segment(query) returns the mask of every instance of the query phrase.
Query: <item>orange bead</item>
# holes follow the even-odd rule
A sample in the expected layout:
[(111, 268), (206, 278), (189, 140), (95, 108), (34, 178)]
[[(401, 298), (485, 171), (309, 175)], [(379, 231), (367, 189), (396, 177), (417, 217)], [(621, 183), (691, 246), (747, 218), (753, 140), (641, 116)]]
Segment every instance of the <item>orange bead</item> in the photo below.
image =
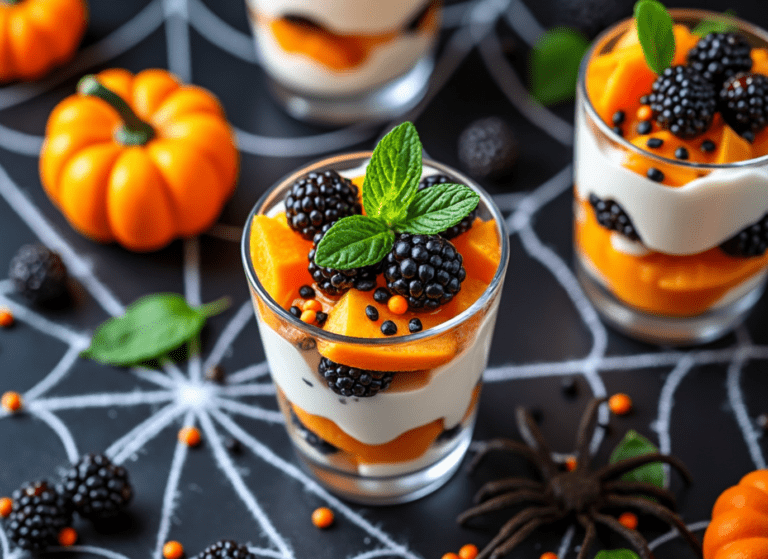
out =
[(555, 553), (551, 552), (544, 552), (540, 557), (540, 559), (558, 559), (558, 557)]
[(574, 471), (576, 468), (578, 463), (576, 457), (572, 456), (570, 456), (566, 458), (565, 462), (565, 466), (568, 472), (569, 471)]
[(319, 507), (313, 511), (311, 518), (313, 523), (316, 527), (324, 529), (329, 527), (333, 524), (334, 520), (334, 513), (329, 508), (325, 507)]
[(9, 309), (3, 308), (0, 311), (0, 327), (11, 327), (14, 323), (14, 317), (12, 313)]
[(639, 107), (636, 114), (639, 120), (644, 121), (651, 119), (652, 115), (652, 111), (651, 107), (647, 105), (642, 105), (644, 106)]
[(198, 429), (194, 427), (183, 427), (178, 434), (178, 440), (188, 446), (193, 447), (198, 446), (202, 440), (201, 435)]
[(23, 401), (21, 396), (17, 392), (9, 391), (3, 394), (2, 398), (0, 398), (0, 405), (7, 411), (13, 413), (19, 411), (23, 406)]
[(169, 541), (164, 544), (162, 552), (164, 559), (181, 559), (185, 554), (182, 544), (177, 541)]
[(77, 542), (78, 536), (76, 530), (70, 527), (65, 527), (59, 532), (58, 537), (58, 543), (63, 547), (69, 547), (73, 545)]
[(459, 559), (459, 557), (456, 553), (450, 552), (449, 553), (445, 553), (441, 558), (442, 559)]
[(478, 548), (473, 544), (466, 544), (460, 548), (458, 555), (460, 559), (475, 559), (479, 552)]
[(322, 309), (322, 305), (320, 302), (315, 299), (311, 299), (304, 302), (303, 306), (303, 310), (305, 311), (309, 310), (318, 311)]
[(627, 395), (623, 393), (617, 393), (610, 397), (609, 402), (609, 407), (612, 412), (617, 415), (626, 415), (632, 410), (633, 406), (631, 398)]
[(7, 497), (2, 497), (4, 498), (0, 498), (0, 518), (5, 518), (9, 516), (11, 512), (13, 507), (13, 503), (12, 499)]
[(401, 295), (394, 295), (388, 300), (387, 305), (388, 309), (394, 314), (401, 315), (405, 313), (408, 309), (408, 303), (406, 299)]
[(317, 313), (313, 310), (304, 310), (301, 314), (300, 319), (304, 322), (310, 324), (315, 323)]
[(619, 523), (620, 523), (627, 528), (634, 530), (638, 527), (638, 517), (634, 513), (628, 512), (623, 512), (618, 518)]

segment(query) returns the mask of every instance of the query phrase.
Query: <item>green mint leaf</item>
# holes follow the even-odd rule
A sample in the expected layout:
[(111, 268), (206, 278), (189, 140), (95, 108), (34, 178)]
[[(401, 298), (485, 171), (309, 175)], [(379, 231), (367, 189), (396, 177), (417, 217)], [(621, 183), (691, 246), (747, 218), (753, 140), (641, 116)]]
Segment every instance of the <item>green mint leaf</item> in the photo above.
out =
[(658, 75), (671, 65), (675, 51), (675, 40), (673, 30), (673, 21), (669, 13), (663, 5), (656, 0), (639, 0), (634, 7), (634, 12), (638, 36), (648, 67)]
[(417, 191), (422, 169), (422, 146), (414, 125), (410, 122), (405, 122), (391, 130), (377, 145), (367, 167), (363, 187), (363, 206), (367, 215), (373, 218), (378, 218), (389, 224), (404, 220), (408, 207)]
[(82, 352), (81, 356), (107, 364), (118, 366), (129, 366), (141, 362), (160, 358), (197, 335), (205, 324), (206, 318), (224, 310), (228, 304), (221, 300), (196, 308), (190, 307), (182, 295), (169, 293), (162, 293), (146, 296), (129, 305), (124, 315), (109, 319), (100, 325), (93, 334), (89, 348)]
[(640, 559), (638, 555), (634, 552), (630, 550), (626, 549), (621, 549), (619, 550), (605, 550), (598, 552), (594, 559)]
[[(649, 440), (633, 430), (627, 432), (622, 440), (612, 453), (609, 460), (610, 463), (614, 463), (641, 455), (655, 453), (659, 452), (658, 448)], [(649, 483), (664, 488), (667, 482), (667, 478), (665, 470), (661, 462), (656, 462), (641, 466), (624, 474), (621, 479)]]
[(387, 224), (379, 219), (358, 215), (354, 215), (340, 219), (326, 232), (317, 247), (315, 258), (315, 263), (320, 266), (341, 270), (351, 269), (374, 264), (382, 260), (391, 249), (394, 243), (394, 233)]
[(573, 99), (575, 93), (580, 63), (589, 46), (587, 39), (580, 33), (572, 29), (561, 27), (546, 31), (538, 40), (531, 51), (530, 58), (530, 72), (531, 92), (534, 98), (545, 106), (568, 100)]
[(464, 185), (456, 184), (440, 184), (418, 191), (408, 210), (407, 220), (397, 226), (399, 230), (424, 235), (436, 234), (449, 228), (458, 223), (476, 207), (479, 201), (479, 195), (471, 189)]
[[(712, 33), (725, 33), (735, 31), (738, 27), (732, 22), (721, 20), (702, 20), (697, 26), (692, 29), (692, 33), (702, 38)], [(728, 16), (735, 16), (736, 14), (734, 10), (726, 10), (723, 15)]]

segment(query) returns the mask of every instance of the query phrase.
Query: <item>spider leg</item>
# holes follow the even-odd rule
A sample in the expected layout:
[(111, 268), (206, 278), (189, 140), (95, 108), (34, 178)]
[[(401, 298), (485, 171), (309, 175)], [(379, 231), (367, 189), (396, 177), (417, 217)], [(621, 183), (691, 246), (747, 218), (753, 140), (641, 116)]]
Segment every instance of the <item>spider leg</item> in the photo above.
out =
[(651, 552), (645, 540), (638, 531), (625, 527), (616, 519), (611, 516), (606, 515), (595, 512), (592, 515), (595, 521), (602, 523), (622, 536), (634, 546), (642, 559), (652, 559)]
[(645, 464), (656, 462), (663, 462), (671, 465), (679, 472), (687, 483), (691, 483), (692, 477), (686, 466), (680, 460), (673, 456), (655, 453), (638, 456), (611, 464), (605, 466), (596, 472), (597, 477), (602, 480), (606, 480), (614, 478)]
[(600, 405), (606, 401), (606, 398), (593, 398), (589, 403), (581, 419), (576, 440), (576, 450), (578, 459), (577, 464), (577, 469), (582, 471), (586, 470), (591, 460), (589, 449), (591, 441), (597, 427), (597, 415)]
[(482, 486), (475, 496), (473, 501), (477, 504), (491, 497), (510, 490), (521, 489), (528, 489), (544, 493), (545, 489), (542, 483), (524, 478), (507, 478), (505, 479), (489, 482)]
[(702, 555), (702, 549), (701, 544), (693, 534), (688, 529), (683, 521), (676, 515), (663, 506), (639, 497), (622, 497), (608, 495), (605, 501), (610, 506), (633, 508), (657, 517), (663, 521), (675, 527), (695, 552), (700, 556)]
[(644, 495), (654, 497), (669, 504), (671, 509), (676, 507), (676, 500), (672, 492), (668, 490), (649, 483), (640, 482), (618, 479), (620, 480), (611, 481), (604, 484), (604, 492), (609, 494), (612, 493), (617, 493), (625, 495)]
[(537, 528), (543, 524), (554, 522), (558, 517), (539, 517), (530, 521), (524, 525), (508, 539), (500, 543), (494, 551), (490, 554), (490, 559), (497, 559), (508, 554), (521, 543)]
[(497, 546), (511, 535), (516, 530), (530, 521), (540, 517), (549, 517), (558, 514), (558, 509), (554, 505), (546, 507), (533, 507), (527, 508), (518, 513), (505, 523), (501, 528), (498, 533), (483, 549), (475, 559), (486, 559), (494, 550)]
[(588, 551), (596, 537), (596, 530), (594, 522), (586, 515), (580, 514), (577, 518), (579, 522), (585, 529), (586, 533), (581, 545), (577, 559), (586, 559)]
[(527, 430), (536, 441), (538, 453), (547, 465), (548, 471), (544, 477), (552, 477), (558, 470), (558, 468), (552, 459), (551, 455), (551, 451), (535, 421), (531, 415), (523, 407), (518, 407), (516, 411), (516, 417), (518, 428), (522, 433)]
[(479, 505), (473, 507), (460, 514), (457, 520), (461, 525), (470, 519), (488, 512), (493, 512), (511, 506), (525, 502), (536, 502), (544, 504), (550, 503), (552, 501), (541, 492), (525, 489), (521, 489), (513, 492), (503, 494), (486, 501)]
[(481, 444), (479, 449), (469, 464), (467, 469), (471, 472), (475, 470), (487, 455), (489, 452), (497, 450), (504, 450), (519, 454), (537, 467), (541, 474), (546, 477), (550, 477), (553, 470), (550, 469), (551, 458), (542, 456), (534, 449), (522, 443), (506, 439), (494, 439)]

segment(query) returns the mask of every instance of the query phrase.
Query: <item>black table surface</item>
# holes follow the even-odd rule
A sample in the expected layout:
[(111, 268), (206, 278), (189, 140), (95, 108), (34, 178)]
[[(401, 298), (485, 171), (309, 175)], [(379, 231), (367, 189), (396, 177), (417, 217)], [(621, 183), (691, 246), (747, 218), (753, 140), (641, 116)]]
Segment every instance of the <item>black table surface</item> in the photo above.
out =
[[(25, 395), (26, 413), (0, 416), (0, 496), (28, 480), (57, 477), (60, 468), (82, 453), (106, 451), (128, 467), (136, 495), (127, 515), (109, 529), (77, 521), (80, 539), (71, 556), (158, 557), (165, 540), (180, 540), (190, 557), (223, 537), (249, 544), (258, 558), (437, 558), (467, 543), (487, 544), (509, 512), (459, 527), (455, 520), (483, 482), (506, 475), (533, 475), (518, 458), (497, 455), (472, 476), (462, 468), (448, 484), (426, 498), (401, 506), (363, 507), (342, 501), (318, 487), (298, 465), (287, 439), (268, 376), (240, 261), (238, 238), (247, 214), (261, 193), (287, 172), (324, 154), (372, 148), (385, 126), (332, 129), (302, 124), (285, 115), (271, 102), (254, 50), (242, 0), (91, 0), (89, 30), (74, 60), (37, 83), (8, 85), (0, 89), (0, 267), (5, 267), (21, 244), (40, 241), (61, 253), (75, 279), (74, 305), (54, 312), (25, 305), (1, 279), (0, 306), (9, 306), (16, 314), (16, 326), (0, 331), (0, 392), (13, 389)], [(613, 332), (600, 322), (575, 280), (572, 265), (572, 106), (568, 104), (543, 112), (528, 102), (524, 91), (528, 46), (541, 30), (564, 21), (566, 0), (474, 0), (449, 4), (430, 99), (409, 116), (417, 125), (428, 155), (457, 167), (456, 138), (473, 119), (496, 114), (510, 121), (520, 141), (520, 158), (509, 180), (484, 183), (511, 221), (511, 258), (475, 433), (476, 442), (503, 436), (520, 440), (513, 411), (519, 405), (536, 411), (545, 437), (558, 453), (572, 452), (578, 418), (591, 396), (627, 392), (635, 401), (632, 415), (611, 418), (595, 460), (600, 465), (630, 428), (685, 461), (695, 478), (690, 487), (671, 476), (682, 518), (701, 536), (716, 496), (750, 470), (766, 467), (768, 445), (755, 420), (768, 410), (768, 300), (762, 298), (745, 324), (717, 342), (684, 350), (646, 345)], [(71, 228), (42, 191), (37, 166), (46, 120), (55, 103), (72, 93), (80, 75), (109, 67), (162, 67), (217, 94), (237, 132), (242, 159), (239, 186), (213, 231), (153, 253), (140, 254), (86, 240)], [(77, 356), (95, 326), (144, 294), (162, 291), (184, 293), (192, 303), (230, 296), (234, 304), (205, 327), (201, 354), (163, 371), (131, 371), (100, 365)], [(549, 550), (573, 558), (584, 533), (569, 521), (544, 527), (531, 535), (511, 557), (530, 558)], [(660, 559), (694, 557), (668, 527), (641, 516), (641, 528)], [(206, 368), (219, 363), (230, 376), (217, 397), (186, 408)], [(758, 2), (743, 0), (724, 6), (714, 0), (690, 1), (678, 5), (735, 9), (740, 16), (766, 27), (768, 21)], [(193, 450), (176, 443), (177, 429), (192, 422), (202, 428), (203, 444)], [(337, 513), (335, 527), (323, 532), (311, 526), (311, 511), (327, 505)], [(245, 446), (242, 455), (228, 454), (222, 443), (234, 434)], [(601, 547), (629, 547), (618, 538), (599, 531)], [(560, 387), (564, 377), (576, 380), (577, 396), (567, 398)], [(0, 558), (17, 557), (0, 529)], [(605, 2), (589, 1), (586, 7), (613, 16)]]

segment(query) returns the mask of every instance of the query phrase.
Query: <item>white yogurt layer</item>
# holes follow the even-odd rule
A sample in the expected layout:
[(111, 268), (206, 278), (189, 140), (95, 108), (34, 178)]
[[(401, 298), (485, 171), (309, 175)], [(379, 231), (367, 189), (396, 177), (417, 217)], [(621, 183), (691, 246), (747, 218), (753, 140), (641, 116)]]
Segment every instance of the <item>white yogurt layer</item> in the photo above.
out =
[(436, 35), (427, 33), (407, 33), (374, 48), (368, 57), (359, 66), (342, 71), (337, 71), (301, 53), (290, 53), (283, 50), (276, 40), (268, 25), (252, 21), (257, 44), (263, 63), (272, 77), (286, 87), (294, 91), (311, 95), (342, 96), (356, 95), (389, 82), (413, 68), (431, 49)]
[(592, 193), (604, 199), (612, 199), (621, 205), (632, 221), (645, 246), (654, 251), (674, 255), (696, 254), (717, 246), (746, 227), (756, 222), (768, 212), (768, 169), (748, 168), (719, 169), (679, 187), (664, 186), (622, 166), (623, 151), (607, 146), (599, 146), (596, 138), (586, 121), (583, 111), (578, 111), (578, 138), (575, 151), (575, 183), (577, 195), (584, 200)]
[(376, 34), (400, 31), (426, 7), (427, 1), (400, 0), (247, 0), (248, 7), (252, 11), (275, 18), (287, 15), (298, 15), (312, 20), (328, 29), (341, 34)]

